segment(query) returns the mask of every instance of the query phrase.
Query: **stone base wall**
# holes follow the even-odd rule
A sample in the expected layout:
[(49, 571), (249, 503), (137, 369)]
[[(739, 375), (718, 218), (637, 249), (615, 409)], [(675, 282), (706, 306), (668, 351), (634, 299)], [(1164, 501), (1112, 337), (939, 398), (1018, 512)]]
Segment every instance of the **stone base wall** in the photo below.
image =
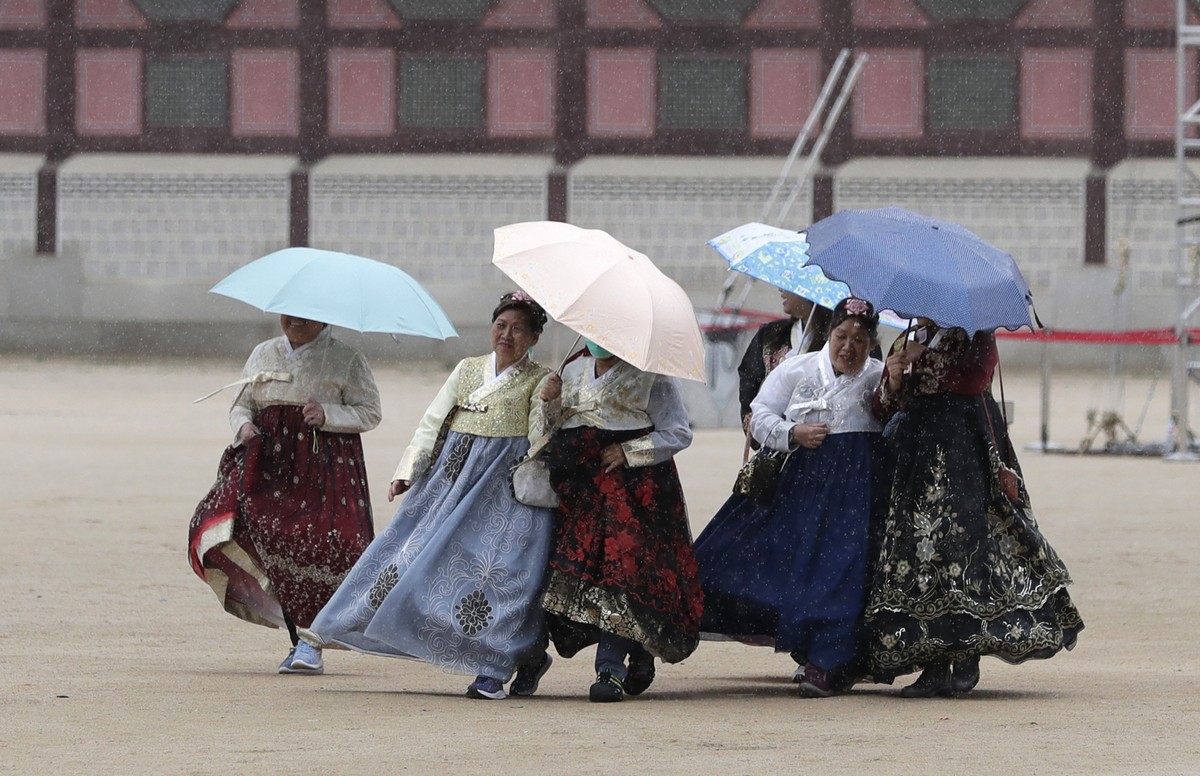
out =
[[(291, 157), (111, 155), (76, 156), (60, 165), (57, 186), (57, 254), (35, 254), (38, 157), (0, 154), (0, 351), (86, 354), (243, 356), (254, 343), (276, 332), (275, 318), (238, 302), (207, 293), (213, 282), (253, 259), (288, 245), (290, 177), (297, 166)], [(1158, 160), (1129, 160), (1110, 171), (1107, 182), (1108, 263), (1083, 265), (1086, 161), (1070, 159), (856, 159), (833, 172), (836, 209), (898, 205), (961, 223), (1014, 254), (1034, 292), (1037, 311), (1047, 326), (1075, 329), (1171, 327), (1186, 293), (1177, 283), (1173, 162)], [(492, 229), (513, 222), (547, 218), (551, 179), (558, 172), (548, 156), (364, 156), (328, 158), (308, 170), (309, 233), (312, 246), (366, 255), (398, 265), (422, 282), (445, 307), (462, 337), (442, 342), (406, 337), (345, 335), (379, 358), (454, 360), (487, 350), (490, 310), (512, 283), (491, 264)], [(687, 290), (699, 310), (715, 305), (729, 276), (724, 263), (704, 241), (743, 222), (760, 220), (783, 159), (681, 158), (590, 158), (565, 171), (568, 220), (607, 231), (650, 257)], [(713, 385), (704, 390), (712, 406), (696, 410), (723, 425), (731, 392), (728, 373), (746, 338), (712, 345)], [(1055, 365), (1105, 367), (1113, 359), (1112, 348), (1059, 346), (1051, 351)], [(536, 352), (544, 362), (560, 359), (574, 338), (561, 327), (551, 325)], [(1003, 355), (1010, 365), (1036, 365), (1043, 356), (1039, 345), (1004, 343)], [(749, 286), (746, 308), (779, 311), (778, 293), (762, 284)], [(811, 218), (811, 192), (807, 184), (799, 192), (785, 225), (801, 229)], [(1128, 348), (1122, 357), (1135, 368), (1155, 368), (1164, 361), (1161, 348)]]

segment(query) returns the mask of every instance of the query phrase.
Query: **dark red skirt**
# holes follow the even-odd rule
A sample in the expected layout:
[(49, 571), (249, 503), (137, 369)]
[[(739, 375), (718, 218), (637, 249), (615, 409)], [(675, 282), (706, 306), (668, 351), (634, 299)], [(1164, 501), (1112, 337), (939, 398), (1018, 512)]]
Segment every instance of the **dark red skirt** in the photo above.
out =
[(228, 613), (270, 627), (282, 625), (285, 612), (297, 627), (308, 627), (375, 535), (360, 435), (314, 431), (303, 422), (301, 407), (277, 405), (262, 409), (253, 420), (262, 433), (244, 446), (226, 448), (220, 463), (216, 483), (198, 506), (189, 526), (189, 559), (195, 573), (212, 587)]
[(618, 432), (583, 427), (559, 431), (546, 454), (552, 484), (561, 502), (555, 516), (555, 532), (543, 605), (549, 614), (549, 632), (559, 653), (569, 656), (597, 639), (601, 630), (632, 639), (667, 662), (678, 662), (692, 652), (698, 643), (702, 597), (682, 489), (674, 462), (604, 472), (599, 461), (603, 447), (645, 434), (645, 430)]

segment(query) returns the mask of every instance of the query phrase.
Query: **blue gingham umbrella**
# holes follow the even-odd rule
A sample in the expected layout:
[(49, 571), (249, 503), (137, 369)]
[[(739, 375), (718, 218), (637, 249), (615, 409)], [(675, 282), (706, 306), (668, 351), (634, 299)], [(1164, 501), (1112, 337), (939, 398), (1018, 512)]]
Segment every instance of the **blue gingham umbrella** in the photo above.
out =
[(441, 307), (415, 279), (394, 266), (359, 256), (311, 248), (297, 247), (280, 250), (253, 261), (237, 270), (215, 285), (210, 291), (245, 302), (267, 312), (286, 314), (359, 331), (416, 335), (444, 340), (457, 334)]
[(809, 263), (808, 246), (804, 233), (753, 222), (745, 224), (709, 240), (707, 244), (715, 249), (729, 264), (730, 268), (774, 286), (794, 293), (824, 307), (831, 309), (850, 294), (850, 288), (844, 283), (830, 280), (817, 265)]
[(1031, 291), (1012, 257), (961, 226), (894, 207), (871, 210), (845, 210), (813, 224), (807, 231), (809, 259), (830, 277), (848, 283), (852, 293), (873, 303), (878, 309), (890, 309), (903, 317), (927, 316), (942, 327), (959, 327), (971, 332), (1001, 328), (1035, 327), (1036, 316), (1031, 312), (1032, 298)]

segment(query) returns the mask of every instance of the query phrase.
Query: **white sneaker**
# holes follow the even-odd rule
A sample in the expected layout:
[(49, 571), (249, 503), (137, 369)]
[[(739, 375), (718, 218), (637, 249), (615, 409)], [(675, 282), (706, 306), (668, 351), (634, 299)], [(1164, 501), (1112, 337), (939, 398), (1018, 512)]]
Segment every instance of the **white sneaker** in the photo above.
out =
[(312, 675), (323, 675), (323, 662), (321, 649), (302, 641), (295, 648), (290, 663), (285, 670), (281, 665), (280, 673)]

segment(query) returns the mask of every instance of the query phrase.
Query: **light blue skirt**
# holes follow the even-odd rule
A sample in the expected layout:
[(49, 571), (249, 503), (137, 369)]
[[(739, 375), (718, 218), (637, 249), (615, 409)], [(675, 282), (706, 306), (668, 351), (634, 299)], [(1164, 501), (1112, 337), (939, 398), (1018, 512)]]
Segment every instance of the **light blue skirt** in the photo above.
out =
[(372, 542), (312, 624), (311, 631), (324, 643), (334, 643), (367, 653), (420, 659), (454, 673), (489, 676), (506, 682), (524, 657), (540, 646), (544, 618), (539, 600), (552, 532), (552, 511), (523, 505), (513, 496), (510, 469), (529, 447), (525, 437), (491, 438), (450, 432), (436, 462), (412, 484), (391, 524)]

